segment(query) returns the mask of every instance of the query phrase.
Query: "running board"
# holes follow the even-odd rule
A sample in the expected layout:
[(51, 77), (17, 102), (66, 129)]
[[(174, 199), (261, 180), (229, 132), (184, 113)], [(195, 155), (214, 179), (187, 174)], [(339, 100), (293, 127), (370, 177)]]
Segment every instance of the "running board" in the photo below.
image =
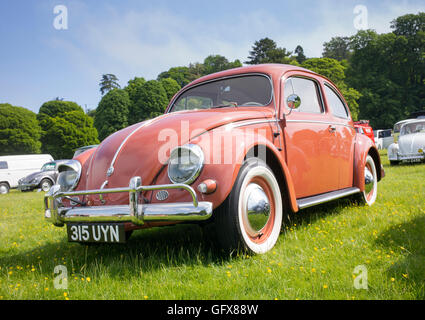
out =
[(361, 192), (359, 188), (351, 187), (353, 188), (348, 188), (331, 192), (318, 195), (297, 200), (297, 202), (299, 209), (303, 209), (330, 201), (351, 195)]

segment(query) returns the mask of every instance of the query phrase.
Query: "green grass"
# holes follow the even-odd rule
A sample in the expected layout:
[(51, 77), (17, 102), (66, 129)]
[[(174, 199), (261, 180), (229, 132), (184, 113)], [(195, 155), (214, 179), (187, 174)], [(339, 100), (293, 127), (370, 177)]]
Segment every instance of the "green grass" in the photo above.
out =
[[(291, 216), (284, 228), (276, 247), (269, 254), (258, 256), (232, 256), (221, 253), (210, 239), (204, 236), (199, 226), (191, 225), (136, 231), (126, 245), (86, 246), (68, 243), (65, 229), (54, 227), (43, 221), (42, 193), (21, 193), (14, 191), (5, 196), (0, 196), (0, 299), (369, 299), (425, 299), (425, 164), (418, 164), (389, 167), (386, 155), (381, 153), (387, 175), (379, 185), (379, 196), (374, 207), (356, 206), (349, 198), (306, 210)], [(68, 268), (68, 290), (54, 288), (54, 267), (63, 264)], [(354, 268), (359, 265), (367, 266), (368, 290), (354, 288)]]

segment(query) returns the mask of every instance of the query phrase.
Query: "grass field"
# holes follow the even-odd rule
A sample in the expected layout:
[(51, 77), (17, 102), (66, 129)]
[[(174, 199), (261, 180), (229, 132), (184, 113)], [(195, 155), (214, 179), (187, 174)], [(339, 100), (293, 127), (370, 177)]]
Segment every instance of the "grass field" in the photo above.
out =
[[(43, 220), (42, 193), (21, 193), (14, 191), (0, 198), (0, 299), (350, 299), (425, 299), (425, 164), (389, 166), (386, 155), (381, 153), (387, 175), (378, 186), (379, 196), (374, 207), (358, 206), (346, 199), (309, 209), (290, 217), (273, 252), (260, 256), (231, 256), (221, 253), (196, 224), (135, 232), (126, 245), (84, 246), (67, 242), (66, 229), (54, 227)], [(56, 265), (66, 265), (68, 289), (55, 289), (54, 284)], [(357, 275), (354, 271), (358, 265), (366, 266), (368, 289), (356, 289), (354, 285)]]

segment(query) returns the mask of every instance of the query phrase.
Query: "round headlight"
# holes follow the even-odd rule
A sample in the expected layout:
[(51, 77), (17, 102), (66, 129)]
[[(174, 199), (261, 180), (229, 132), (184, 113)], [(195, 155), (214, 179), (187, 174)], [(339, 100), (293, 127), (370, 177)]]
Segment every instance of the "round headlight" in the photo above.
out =
[(169, 178), (173, 183), (177, 183), (190, 184), (196, 180), (200, 173), (203, 167), (204, 161), (204, 155), (202, 149), (197, 145), (190, 144), (184, 146), (178, 147), (172, 150), (170, 156), (168, 167), (168, 174)]
[(61, 165), (58, 169), (60, 172), (57, 179), (57, 183), (60, 187), (60, 191), (67, 192), (71, 191), (75, 189), (79, 181), (81, 173), (81, 164), (75, 160), (71, 160)]

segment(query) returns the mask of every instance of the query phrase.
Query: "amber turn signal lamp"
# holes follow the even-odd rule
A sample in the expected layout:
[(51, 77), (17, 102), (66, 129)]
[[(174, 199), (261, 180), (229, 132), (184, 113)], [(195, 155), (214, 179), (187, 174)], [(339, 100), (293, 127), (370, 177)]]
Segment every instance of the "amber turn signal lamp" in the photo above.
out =
[(205, 194), (209, 194), (213, 193), (216, 189), (217, 188), (217, 184), (215, 180), (209, 179), (207, 179), (198, 185), (198, 191)]

